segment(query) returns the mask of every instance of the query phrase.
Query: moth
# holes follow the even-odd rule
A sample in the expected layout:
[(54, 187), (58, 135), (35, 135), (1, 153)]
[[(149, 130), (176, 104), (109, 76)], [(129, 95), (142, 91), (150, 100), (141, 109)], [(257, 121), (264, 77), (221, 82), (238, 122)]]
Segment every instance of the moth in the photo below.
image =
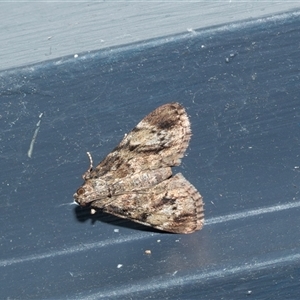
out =
[(178, 103), (168, 103), (159, 107), (146, 116), (130, 133), (126, 135), (117, 147), (104, 158), (94, 169), (91, 155), (88, 153), (90, 160), (90, 167), (83, 175), (84, 183), (73, 196), (78, 205), (90, 207), (93, 214), (99, 210), (161, 230), (174, 233), (191, 233), (202, 228), (204, 223), (204, 213), (202, 197), (194, 186), (180, 173), (173, 176), (171, 167), (179, 165), (189, 143), (191, 136), (190, 123), (185, 109)]

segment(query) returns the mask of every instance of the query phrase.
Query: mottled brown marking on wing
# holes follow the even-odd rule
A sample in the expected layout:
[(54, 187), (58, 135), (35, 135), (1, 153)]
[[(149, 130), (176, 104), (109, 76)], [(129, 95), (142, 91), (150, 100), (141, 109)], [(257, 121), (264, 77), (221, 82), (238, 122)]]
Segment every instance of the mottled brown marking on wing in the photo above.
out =
[(127, 135), (124, 138), (118, 146), (91, 172), (90, 177), (95, 178), (99, 177), (118, 178), (124, 177), (142, 170), (153, 169), (170, 166), (175, 166), (180, 164), (180, 160), (183, 156), (189, 142), (191, 134), (189, 119), (183, 107), (177, 103), (170, 103), (161, 106), (148, 115)]
[(204, 213), (202, 197), (198, 192), (193, 185), (188, 182), (181, 174), (176, 174), (175, 176), (155, 186), (147, 191), (147, 193), (129, 193), (114, 197), (109, 204), (105, 205), (100, 201), (93, 202), (91, 205), (94, 209), (101, 209), (106, 212), (113, 214), (122, 218), (126, 218), (142, 224), (156, 228), (165, 231), (176, 233), (191, 233), (202, 228), (204, 221)]

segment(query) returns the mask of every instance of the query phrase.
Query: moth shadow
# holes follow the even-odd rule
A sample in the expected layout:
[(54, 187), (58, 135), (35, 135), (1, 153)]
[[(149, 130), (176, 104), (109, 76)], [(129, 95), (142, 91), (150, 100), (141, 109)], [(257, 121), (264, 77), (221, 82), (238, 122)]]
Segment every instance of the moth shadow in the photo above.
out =
[(94, 214), (91, 214), (91, 209), (88, 207), (83, 207), (77, 206), (74, 208), (74, 212), (77, 220), (82, 223), (91, 220), (91, 224), (94, 224), (96, 222), (101, 222), (114, 225), (115, 226), (131, 229), (138, 230), (146, 232), (159, 233), (166, 233), (166, 232), (147, 226), (131, 221), (127, 219), (120, 218), (118, 217), (104, 212), (98, 211)]

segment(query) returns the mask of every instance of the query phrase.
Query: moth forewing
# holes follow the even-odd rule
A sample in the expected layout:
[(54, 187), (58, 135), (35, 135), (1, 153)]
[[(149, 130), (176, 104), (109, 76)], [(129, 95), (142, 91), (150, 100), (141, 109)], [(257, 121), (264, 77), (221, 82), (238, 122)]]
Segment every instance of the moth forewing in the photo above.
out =
[(108, 213), (124, 218), (165, 231), (177, 233), (190, 233), (202, 228), (204, 220), (203, 204), (201, 195), (197, 191), (180, 173), (141, 193), (135, 192), (130, 192), (120, 195), (113, 196), (110, 202), (106, 204), (101, 200), (92, 202), (91, 205), (93, 209), (100, 209)]

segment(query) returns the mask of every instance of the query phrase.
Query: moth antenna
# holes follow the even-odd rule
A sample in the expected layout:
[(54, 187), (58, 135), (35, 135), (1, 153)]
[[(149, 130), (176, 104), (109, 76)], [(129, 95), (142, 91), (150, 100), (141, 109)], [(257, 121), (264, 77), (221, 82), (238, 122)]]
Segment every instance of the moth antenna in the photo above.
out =
[(88, 172), (91, 172), (93, 168), (93, 160), (91, 155), (90, 152), (87, 152), (87, 154), (89, 158), (90, 162), (90, 166)]
[(82, 176), (83, 179), (85, 180), (89, 178), (89, 174), (90, 174), (93, 168), (93, 160), (91, 155), (90, 152), (87, 152), (88, 158), (89, 156), (90, 164), (90, 165), (88, 169)]

